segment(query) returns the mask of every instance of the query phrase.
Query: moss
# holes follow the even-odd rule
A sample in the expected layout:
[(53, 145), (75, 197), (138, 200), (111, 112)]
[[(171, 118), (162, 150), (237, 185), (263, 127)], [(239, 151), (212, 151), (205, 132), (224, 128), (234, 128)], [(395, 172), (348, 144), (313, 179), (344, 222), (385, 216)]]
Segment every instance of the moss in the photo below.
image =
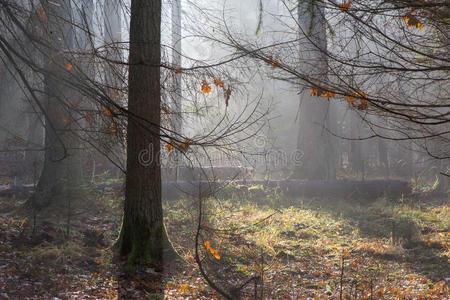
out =
[(116, 243), (118, 244), (119, 252), (121, 256), (128, 256), (126, 265), (131, 266), (143, 264), (156, 264), (164, 262), (163, 260), (171, 261), (176, 260), (184, 263), (184, 261), (176, 251), (173, 246), (168, 236), (166, 229), (164, 225), (156, 229), (154, 233), (155, 237), (152, 238), (152, 234), (150, 228), (153, 226), (149, 225), (146, 229), (142, 226), (131, 226), (124, 217), (119, 237)]

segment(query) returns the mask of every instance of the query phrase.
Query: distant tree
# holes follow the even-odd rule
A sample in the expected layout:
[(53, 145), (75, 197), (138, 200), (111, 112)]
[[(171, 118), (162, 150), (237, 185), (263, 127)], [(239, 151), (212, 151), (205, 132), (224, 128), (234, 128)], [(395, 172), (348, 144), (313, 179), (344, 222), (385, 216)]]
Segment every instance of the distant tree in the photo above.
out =
[(45, 72), (44, 80), (46, 99), (42, 105), (45, 117), (45, 153), (43, 169), (34, 194), (31, 199), (31, 203), (39, 207), (57, 203), (66, 199), (70, 194), (79, 189), (83, 182), (82, 168), (80, 152), (80, 140), (74, 132), (77, 126), (70, 111), (71, 106), (76, 106), (79, 99), (73, 99), (75, 95), (73, 89), (60, 79), (67, 78), (66, 73), (72, 71), (73, 63), (63, 53), (70, 50), (73, 46), (74, 40), (74, 31), (71, 23), (72, 13), (71, 1), (64, 0), (57, 5), (50, 1), (41, 1), (41, 28), (46, 50), (42, 58)]
[[(172, 123), (173, 131), (179, 134), (182, 134), (182, 75), (181, 71), (182, 63), (182, 52), (181, 19), (181, 0), (173, 0), (172, 3), (171, 15), (172, 27), (172, 60), (173, 68), (179, 71), (175, 71), (173, 77), (173, 90), (171, 91), (172, 99)], [(174, 150), (173, 154), (174, 158), (174, 164), (178, 170), (179, 165), (181, 157), (180, 152)], [(178, 177), (178, 171), (177, 172), (176, 171)]]
[[(327, 92), (316, 89), (312, 92), (308, 89), (302, 89), (299, 112), (300, 123), (298, 141), (298, 150), (303, 152), (302, 164), (299, 164), (294, 172), (294, 177), (305, 179), (327, 179), (331, 176), (329, 171), (335, 168), (335, 158), (330, 144), (331, 138), (327, 130), (330, 126), (331, 116), (330, 105), (330, 101), (317, 101), (316, 93), (320, 96)], [(317, 5), (315, 1), (299, 1), (298, 16), (299, 40), (300, 45), (299, 50), (299, 65), (295, 67), (303, 73), (315, 78), (320, 78), (325, 81), (328, 75), (328, 62), (326, 54), (327, 40), (326, 24), (324, 8)]]

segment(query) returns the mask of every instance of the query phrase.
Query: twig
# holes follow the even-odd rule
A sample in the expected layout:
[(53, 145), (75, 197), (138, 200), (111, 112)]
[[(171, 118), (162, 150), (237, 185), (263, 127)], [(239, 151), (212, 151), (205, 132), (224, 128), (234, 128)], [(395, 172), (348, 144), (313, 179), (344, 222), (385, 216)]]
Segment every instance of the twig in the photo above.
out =
[(198, 220), (197, 229), (195, 239), (195, 259), (199, 267), (200, 273), (201, 273), (203, 277), (209, 285), (211, 287), (226, 299), (229, 300), (234, 300), (235, 298), (217, 286), (207, 275), (204, 269), (201, 261), (199, 257), (198, 244), (200, 233), (202, 221), (202, 204), (201, 189), (199, 184), (199, 204), (198, 209), (199, 207)]

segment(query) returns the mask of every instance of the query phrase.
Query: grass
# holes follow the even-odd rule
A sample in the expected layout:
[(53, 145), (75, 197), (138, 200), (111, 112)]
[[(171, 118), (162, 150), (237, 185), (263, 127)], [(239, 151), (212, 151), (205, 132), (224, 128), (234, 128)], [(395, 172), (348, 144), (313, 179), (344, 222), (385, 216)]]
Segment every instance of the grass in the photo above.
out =
[[(201, 233), (200, 256), (210, 277), (224, 288), (241, 287), (233, 291), (243, 298), (273, 299), (359, 299), (444, 299), (448, 291), (449, 264), (450, 210), (446, 199), (419, 200), (399, 199), (395, 201), (386, 199), (369, 202), (340, 199), (289, 199), (259, 188), (252, 189), (253, 199), (218, 201), (211, 198), (205, 202), (205, 223)], [(131, 278), (124, 278), (109, 249), (118, 233), (120, 225), (122, 196), (112, 192), (82, 202), (91, 204), (78, 215), (75, 208), (72, 221), (70, 240), (64, 240), (65, 217), (38, 219), (37, 231), (31, 239), (32, 219), (28, 216), (14, 213), (24, 199), (0, 199), (0, 259), (2, 271), (0, 278), (0, 289), (18, 294), (17, 278), (22, 278), (19, 284), (26, 284), (20, 294), (23, 299), (33, 296), (47, 297), (113, 299), (119, 295), (126, 299), (172, 299), (184, 297), (199, 299), (213, 299), (220, 298), (207, 285), (199, 273), (194, 260), (194, 241), (197, 218), (197, 200), (187, 199), (164, 203), (166, 226), (173, 243), (186, 262), (181, 272), (164, 275), (148, 270)], [(220, 255), (215, 257), (204, 245), (206, 241)]]
[[(204, 233), (204, 239), (212, 241), (221, 252), (224, 267), (242, 277), (253, 275), (264, 279), (259, 282), (260, 294), (270, 298), (294, 297), (301, 294), (310, 297), (340, 297), (342, 280), (342, 298), (362, 298), (376, 295), (388, 298), (405, 297), (416, 298), (425, 297), (438, 298), (446, 292), (445, 278), (449, 277), (449, 209), (444, 198), (430, 203), (411, 202), (394, 202), (384, 199), (370, 203), (331, 199), (290, 200), (275, 209), (267, 205), (258, 205), (254, 203), (217, 202), (212, 201), (209, 218), (210, 225), (218, 230)], [(253, 287), (241, 292), (250, 297), (254, 291)], [(204, 259), (215, 260), (205, 253)], [(221, 268), (210, 268), (213, 277), (214, 271)]]

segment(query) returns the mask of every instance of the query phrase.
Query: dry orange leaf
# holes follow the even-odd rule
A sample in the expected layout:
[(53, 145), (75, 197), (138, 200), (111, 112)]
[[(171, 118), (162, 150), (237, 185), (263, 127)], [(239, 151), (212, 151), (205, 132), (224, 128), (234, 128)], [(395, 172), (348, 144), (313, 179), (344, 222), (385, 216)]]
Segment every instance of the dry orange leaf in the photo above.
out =
[(39, 17), (41, 20), (45, 20), (46, 19), (46, 15), (45, 10), (41, 7), (39, 10), (39, 14), (38, 12)]
[(161, 108), (162, 110), (165, 114), (169, 114), (170, 113), (167, 107), (163, 105)]
[(116, 131), (116, 126), (114, 122), (113, 121), (110, 125), (110, 131), (113, 133), (117, 132)]
[(67, 63), (66, 65), (66, 69), (69, 71), (71, 71), (72, 67), (72, 64), (71, 63)]
[(423, 29), (423, 25), (422, 24), (417, 17), (416, 17), (410, 13), (409, 13), (403, 17), (402, 20), (406, 22), (408, 28), (415, 27), (421, 30)]
[(363, 92), (359, 92), (355, 91), (354, 93), (359, 97), (357, 98), (363, 99), (367, 98), (367, 94), (366, 94)]
[(90, 124), (92, 120), (91, 115), (87, 112), (85, 112), (85, 117), (86, 121)]
[(339, 4), (339, 5), (341, 12), (344, 12), (348, 10), (351, 5), (351, 0), (343, 0), (343, 3)]
[(223, 90), (224, 88), (224, 84), (220, 78), (216, 78), (214, 81), (214, 84), (217, 86), (222, 88)]
[(207, 80), (203, 80), (202, 83), (201, 91), (206, 94), (207, 94), (211, 92), (211, 88), (206, 81)]
[(175, 69), (174, 73), (175, 72), (177, 74), (182, 73), (182, 69)]
[(368, 108), (368, 106), (369, 102), (367, 100), (363, 99), (362, 100), (361, 98), (360, 103), (357, 108), (357, 109), (362, 110), (364, 110)]
[(274, 69), (278, 67), (282, 64), (282, 61), (281, 60), (277, 60), (273, 62), (271, 66), (273, 70)]
[(110, 116), (112, 115), (111, 109), (110, 111), (109, 109), (105, 107), (103, 108), (104, 110), (104, 114), (109, 117)]
[(210, 242), (209, 241), (205, 241), (204, 243), (206, 250), (209, 250), (210, 248)]
[(173, 150), (173, 148), (172, 144), (169, 143), (165, 145), (165, 147), (167, 150), (169, 152)]
[(268, 61), (265, 61), (266, 64), (271, 66), (272, 68), (273, 69), (274, 69), (278, 67), (282, 64), (282, 61), (280, 60), (275, 60), (271, 55), (267, 57)]
[(330, 96), (328, 92), (323, 92), (322, 96), (324, 99), (325, 97), (328, 102), (330, 97)]
[(215, 249), (213, 256), (214, 254), (214, 257), (218, 260), (220, 260), (221, 257), (220, 256), (217, 249), (216, 251)]
[(354, 107), (355, 98), (351, 97), (352, 96), (347, 96), (347, 102), (351, 103)]
[(185, 138), (184, 142), (178, 144), (178, 148), (182, 150), (187, 150), (189, 146), (190, 139), (189, 138)]

